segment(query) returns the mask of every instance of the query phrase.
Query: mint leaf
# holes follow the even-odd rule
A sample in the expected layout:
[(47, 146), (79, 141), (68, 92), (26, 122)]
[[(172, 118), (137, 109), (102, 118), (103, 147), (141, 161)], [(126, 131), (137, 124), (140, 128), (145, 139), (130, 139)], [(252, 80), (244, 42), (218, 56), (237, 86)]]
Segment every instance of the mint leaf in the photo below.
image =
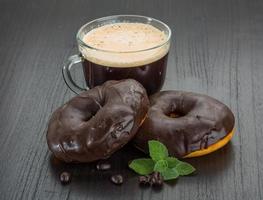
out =
[(168, 167), (168, 164), (166, 160), (159, 160), (159, 161), (155, 163), (154, 170), (154, 171), (161, 172), (166, 171)]
[(179, 177), (179, 174), (175, 168), (167, 168), (166, 171), (161, 172), (161, 176), (162, 175), (164, 180), (170, 180), (175, 179)]
[(129, 167), (135, 171), (137, 173), (141, 175), (147, 175), (153, 172), (155, 163), (154, 162), (152, 159), (142, 158), (140, 159), (136, 159), (132, 161), (129, 165)]
[(168, 165), (169, 168), (173, 168), (177, 166), (181, 161), (180, 162), (177, 158), (173, 157), (167, 157), (165, 160), (167, 161)]
[(177, 172), (178, 170), (179, 175), (188, 175), (192, 173), (196, 170), (191, 164), (184, 162), (180, 161), (180, 162), (176, 167)]
[(158, 141), (154, 140), (149, 140), (151, 141), (148, 141), (149, 150), (150, 156), (156, 163), (157, 161), (165, 159), (167, 156), (168, 158), (168, 151), (165, 145)]
[(193, 166), (185, 162), (181, 161), (174, 157), (169, 157), (168, 151), (165, 145), (158, 141), (154, 140), (150, 140), (148, 142), (150, 157), (152, 158), (146, 158), (136, 159), (132, 161), (129, 165), (129, 167), (137, 173), (141, 175), (148, 175), (153, 173), (154, 172), (159, 172), (162, 176), (165, 181), (175, 179), (179, 177), (180, 176), (188, 175), (192, 173), (196, 170)]

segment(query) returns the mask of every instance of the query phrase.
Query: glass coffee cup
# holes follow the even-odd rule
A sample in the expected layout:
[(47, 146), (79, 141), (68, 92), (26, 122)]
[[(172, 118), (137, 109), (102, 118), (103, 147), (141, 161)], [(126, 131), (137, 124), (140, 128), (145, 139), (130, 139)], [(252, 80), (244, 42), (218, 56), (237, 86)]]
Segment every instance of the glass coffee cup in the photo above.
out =
[[(165, 79), (168, 55), (170, 46), (171, 30), (167, 25), (160, 21), (149, 17), (134, 15), (117, 15), (96, 19), (82, 26), (77, 33), (77, 40), (80, 54), (69, 57), (68, 62), (63, 68), (63, 78), (70, 89), (77, 94), (101, 84), (109, 80), (134, 79), (141, 83), (145, 88), (149, 95), (159, 91), (162, 87)], [(73, 81), (70, 71), (75, 67), (77, 63), (82, 63), (82, 66), (87, 88), (82, 88)]]

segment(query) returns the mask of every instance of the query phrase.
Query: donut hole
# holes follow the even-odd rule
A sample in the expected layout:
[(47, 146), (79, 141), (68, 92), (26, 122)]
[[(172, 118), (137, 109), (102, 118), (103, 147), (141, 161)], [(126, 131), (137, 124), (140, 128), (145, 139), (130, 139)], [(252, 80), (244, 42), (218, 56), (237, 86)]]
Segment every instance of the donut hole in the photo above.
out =
[(169, 112), (169, 113), (165, 115), (171, 118), (179, 118), (184, 116), (186, 115), (181, 112), (177, 111), (171, 111), (173, 112)]
[(104, 102), (100, 102), (95, 99), (91, 97), (83, 97), (78, 99), (78, 102), (72, 102), (73, 105), (69, 107), (72, 112), (68, 112), (71, 114), (71, 120), (75, 121), (76, 120), (87, 122), (88, 121), (97, 114), (97, 113), (103, 106)]
[(163, 102), (162, 108), (161, 108), (165, 115), (169, 117), (170, 118), (180, 118), (185, 116), (189, 114), (194, 108), (196, 104), (196, 102), (191, 99), (187, 101), (186, 100), (185, 98), (180, 97), (180, 99), (169, 99)]
[(95, 103), (87, 105), (86, 110), (87, 111), (83, 112), (83, 116), (82, 120), (87, 122), (88, 121), (97, 114), (97, 113), (103, 106), (103, 105)]
[(91, 118), (95, 116), (98, 110), (95, 112), (86, 112), (85, 115), (84, 114), (82, 120), (86, 122), (90, 120)]

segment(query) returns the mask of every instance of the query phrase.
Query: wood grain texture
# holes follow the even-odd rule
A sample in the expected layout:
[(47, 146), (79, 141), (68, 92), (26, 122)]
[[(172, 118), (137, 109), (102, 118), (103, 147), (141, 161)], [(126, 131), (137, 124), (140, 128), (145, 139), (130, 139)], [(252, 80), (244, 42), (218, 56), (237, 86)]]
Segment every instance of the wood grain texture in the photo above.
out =
[[(149, 199), (164, 200), (168, 199), (201, 200), (230, 200), (249, 199), (258, 200), (263, 199), (263, 98), (263, 0), (187, 0), (183, 1), (171, 0), (111, 0), (46, 1), (36, 0), (0, 0), (0, 145), (0, 199), (6, 200), (21, 199), (123, 199), (128, 200)], [(75, 39), (75, 33), (82, 24), (96, 18), (115, 14), (137, 14), (150, 16), (162, 20), (170, 26), (173, 32), (172, 46), (168, 63), (169, 67), (164, 89), (174, 89), (201, 92), (219, 99), (231, 107), (236, 117), (236, 134), (231, 143), (224, 148), (208, 156), (187, 160), (197, 168), (198, 173), (193, 176), (180, 178), (178, 181), (165, 185), (162, 190), (144, 189), (139, 188), (136, 175), (127, 169), (127, 160), (144, 155), (129, 146), (114, 155), (111, 160), (115, 172), (122, 172), (125, 176), (125, 183), (120, 187), (112, 185), (108, 180), (110, 173), (98, 174), (92, 165), (61, 165), (53, 160), (47, 147), (45, 137), (48, 119), (54, 110), (73, 96), (62, 80), (61, 67), (69, 56), (78, 52)], [(58, 179), (59, 172), (64, 169), (71, 171), (74, 176), (71, 185), (62, 186)], [(75, 77), (80, 79), (80, 74)]]

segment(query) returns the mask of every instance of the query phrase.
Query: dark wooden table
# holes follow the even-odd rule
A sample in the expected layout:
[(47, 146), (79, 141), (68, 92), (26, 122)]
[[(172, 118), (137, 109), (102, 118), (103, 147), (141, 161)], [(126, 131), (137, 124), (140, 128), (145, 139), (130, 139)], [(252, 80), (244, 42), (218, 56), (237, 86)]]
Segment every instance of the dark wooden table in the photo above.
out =
[[(182, 1), (170, 0), (118, 0), (106, 1), (76, 0), (51, 1), (33, 0), (0, 0), (0, 161), (0, 200), (25, 199), (124, 199), (170, 199), (199, 200), (232, 200), (249, 199), (258, 200), (263, 199), (263, 61), (263, 0), (186, 0)], [(143, 155), (129, 145), (112, 157), (113, 171), (125, 174), (125, 183), (119, 187), (111, 184), (108, 180), (109, 172), (102, 174), (95, 173), (93, 165), (63, 165), (54, 161), (46, 144), (47, 123), (52, 111), (65, 102), (73, 95), (63, 82), (61, 68), (69, 56), (78, 52), (75, 39), (75, 33), (82, 24), (96, 18), (114, 14), (138, 14), (154, 17), (167, 23), (173, 31), (172, 46), (169, 59), (169, 68), (164, 89), (179, 89), (204, 93), (219, 99), (231, 107), (236, 117), (236, 134), (231, 143), (224, 148), (205, 157), (187, 160), (197, 168), (197, 174), (189, 177), (183, 177), (172, 183), (164, 185), (163, 190), (143, 189), (138, 186), (137, 176), (126, 168), (128, 160)], [(71, 184), (62, 187), (57, 176), (63, 169), (73, 173), (73, 180)], [(82, 80), (81, 73), (76, 73), (75, 77)]]

